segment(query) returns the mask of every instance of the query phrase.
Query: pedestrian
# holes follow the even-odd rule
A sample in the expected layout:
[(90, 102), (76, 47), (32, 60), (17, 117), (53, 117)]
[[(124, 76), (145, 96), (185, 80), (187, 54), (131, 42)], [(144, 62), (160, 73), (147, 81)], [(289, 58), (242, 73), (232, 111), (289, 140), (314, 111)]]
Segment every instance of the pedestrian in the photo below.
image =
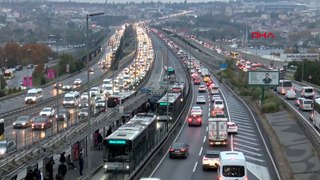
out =
[(72, 166), (73, 169), (77, 169), (76, 168), (75, 164), (71, 161), (71, 155), (69, 154), (66, 159), (66, 161), (67, 165)]
[(48, 174), (48, 178), (51, 180), (53, 180), (54, 176), (53, 178), (53, 164), (55, 164), (53, 160), (54, 159), (50, 159), (48, 163), (46, 165), (46, 170)]
[(35, 168), (34, 173), (35, 180), (42, 180), (42, 173), (38, 170), (40, 169), (36, 169)]
[(55, 179), (58, 180), (64, 180), (64, 178), (62, 174), (58, 173), (57, 175), (56, 173)]
[(59, 172), (62, 176), (63, 175), (64, 178), (67, 172), (67, 165), (66, 167), (65, 162), (63, 162), (59, 165), (58, 170), (58, 174)]
[(29, 169), (27, 172), (27, 174), (25, 178), (25, 180), (34, 180), (34, 174), (32, 169)]
[(107, 132), (107, 137), (112, 134), (112, 128), (110, 126)]
[(65, 152), (63, 152), (60, 156), (60, 160), (59, 158), (60, 163), (64, 163), (66, 161), (65, 156)]
[(80, 176), (84, 175), (83, 174), (83, 168), (84, 162), (82, 153), (80, 153), (79, 160), (79, 166)]
[(101, 133), (99, 133), (97, 138), (98, 142), (98, 149), (101, 150), (102, 146), (103, 137), (102, 137)]

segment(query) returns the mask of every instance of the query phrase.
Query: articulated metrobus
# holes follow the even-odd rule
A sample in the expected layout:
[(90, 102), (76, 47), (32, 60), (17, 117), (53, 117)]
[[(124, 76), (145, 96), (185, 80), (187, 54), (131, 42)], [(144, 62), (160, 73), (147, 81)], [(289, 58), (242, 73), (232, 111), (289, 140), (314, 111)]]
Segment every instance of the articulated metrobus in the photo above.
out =
[[(175, 120), (175, 119), (177, 116), (177, 111), (178, 113), (181, 106), (182, 108), (183, 98), (182, 93), (178, 93), (170, 92), (168, 93), (167, 93), (157, 102), (156, 107), (157, 120), (162, 121), (171, 120)], [(168, 113), (167, 115), (167, 111), (168, 109)], [(168, 118), (167, 116), (168, 114)]]
[(313, 110), (310, 115), (310, 119), (312, 120), (314, 126), (318, 128), (320, 131), (320, 104), (316, 102), (314, 104)]
[(128, 122), (106, 138), (104, 139), (103, 144), (103, 155), (104, 169), (108, 171), (127, 171), (132, 172), (143, 160), (151, 151), (155, 143), (156, 121), (155, 115), (150, 113), (142, 113), (135, 116)]

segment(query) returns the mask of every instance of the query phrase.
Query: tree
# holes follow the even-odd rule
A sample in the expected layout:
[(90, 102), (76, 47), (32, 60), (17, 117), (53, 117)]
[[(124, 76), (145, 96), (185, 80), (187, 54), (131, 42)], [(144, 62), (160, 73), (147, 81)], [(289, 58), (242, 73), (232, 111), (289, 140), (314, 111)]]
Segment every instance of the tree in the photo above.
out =
[(3, 76), (0, 76), (0, 82), (1, 80), (0, 84), (1, 82), (1, 88), (0, 86), (1, 92), (6, 86), (7, 85), (5, 80)]
[(65, 54), (67, 53), (60, 55), (60, 60), (58, 64), (59, 68), (59, 76), (60, 76), (67, 73), (66, 70), (67, 64), (69, 64), (69, 69), (70, 73), (73, 73), (78, 71), (84, 68), (84, 63), (82, 61), (74, 59), (76, 58), (71, 55), (72, 54)]
[(44, 64), (38, 64), (32, 74), (33, 80), (33, 84), (36, 85), (42, 85), (46, 83), (45, 77), (44, 74)]

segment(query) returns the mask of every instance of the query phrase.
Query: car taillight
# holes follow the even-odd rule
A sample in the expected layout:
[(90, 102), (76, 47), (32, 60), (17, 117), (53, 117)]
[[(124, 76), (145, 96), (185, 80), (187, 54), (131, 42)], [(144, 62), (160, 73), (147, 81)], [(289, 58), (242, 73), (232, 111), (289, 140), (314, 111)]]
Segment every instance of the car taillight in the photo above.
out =
[(202, 118), (197, 118), (197, 122), (198, 120), (200, 123), (201, 119)]
[(203, 160), (208, 160), (208, 158), (204, 157), (203, 156)]
[(187, 149), (183, 148), (179, 150), (182, 152), (185, 152), (186, 150)]
[(192, 118), (188, 118), (188, 121), (191, 122), (192, 120)]
[(217, 176), (217, 180), (222, 180), (222, 176)]
[(246, 176), (245, 175), (244, 180), (248, 180), (248, 177)]
[(169, 151), (172, 152), (175, 150), (172, 148), (171, 147)]

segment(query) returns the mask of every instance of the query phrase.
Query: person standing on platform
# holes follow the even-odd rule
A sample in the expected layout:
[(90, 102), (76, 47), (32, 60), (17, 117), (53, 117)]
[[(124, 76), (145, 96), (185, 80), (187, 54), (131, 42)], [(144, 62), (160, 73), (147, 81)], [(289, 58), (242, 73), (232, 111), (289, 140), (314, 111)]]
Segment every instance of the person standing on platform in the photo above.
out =
[(82, 153), (80, 153), (79, 160), (79, 166), (80, 176), (84, 175), (83, 174), (83, 169), (84, 161)]

